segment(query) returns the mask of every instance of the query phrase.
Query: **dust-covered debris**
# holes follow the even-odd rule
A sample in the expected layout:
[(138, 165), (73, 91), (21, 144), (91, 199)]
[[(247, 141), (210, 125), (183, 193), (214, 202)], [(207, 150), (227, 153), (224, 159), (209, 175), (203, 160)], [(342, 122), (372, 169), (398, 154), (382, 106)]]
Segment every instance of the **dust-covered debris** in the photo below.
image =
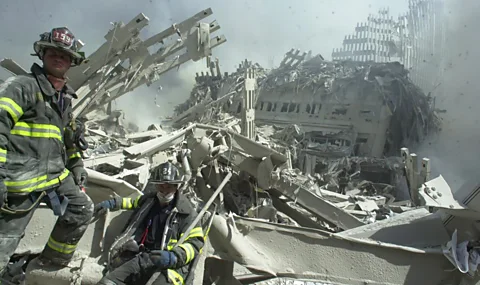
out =
[[(167, 160), (183, 169), (184, 183), (181, 190), (198, 210), (209, 210), (211, 219), (206, 230), (211, 248), (203, 253), (206, 279), (236, 281), (251, 284), (274, 278), (288, 277), (294, 279), (269, 281), (284, 284), (364, 284), (441, 284), (446, 280), (460, 280), (456, 271), (444, 270), (453, 264), (464, 273), (476, 274), (478, 234), (465, 228), (475, 228), (473, 221), (480, 219), (474, 200), (479, 188), (463, 190), (464, 200), (456, 201), (447, 183), (440, 177), (431, 180), (429, 159), (424, 159), (419, 166), (416, 155), (402, 147), (413, 147), (442, 128), (432, 100), (411, 82), (405, 69), (398, 63), (363, 63), (344, 61), (327, 62), (322, 56), (290, 50), (277, 69), (267, 70), (245, 59), (232, 74), (221, 74), (218, 60), (212, 61), (209, 54), (210, 47), (203, 46), (200, 54), (188, 54), (194, 60), (207, 55), (209, 72), (196, 75), (196, 84), (189, 99), (175, 108), (175, 115), (167, 126), (154, 123), (144, 131), (123, 122), (123, 112), (104, 105), (127, 91), (129, 85), (149, 84), (167, 70), (162, 58), (141, 75), (122, 68), (110, 76), (116, 79), (106, 85), (130, 78), (110, 99), (106, 90), (86, 92), (77, 113), (85, 124), (85, 135), (90, 147), (82, 154), (89, 173), (87, 192), (96, 203), (113, 195), (133, 197), (142, 193), (150, 175), (150, 169)], [(43, 243), (49, 232), (30, 226), (10, 265), (8, 278), (29, 284), (50, 278), (60, 282), (82, 279), (82, 284), (93, 284), (100, 279), (114, 239), (119, 236), (125, 226), (125, 216), (108, 214), (90, 227), (78, 249), (75, 270), (50, 271), (26, 262), (42, 249), (35, 245)], [(254, 107), (255, 137), (244, 136), (246, 111)], [(252, 271), (250, 275), (234, 276), (233, 261)], [(474, 264), (467, 271), (455, 254), (458, 249)], [(254, 70), (256, 84), (248, 86), (246, 70)], [(92, 74), (92, 82), (79, 80), (87, 85), (103, 81)], [(226, 178), (228, 180), (217, 197), (212, 196)], [(137, 42), (126, 41), (124, 48), (133, 48)], [(214, 198), (214, 207), (205, 209), (207, 201)], [(40, 208), (38, 218), (44, 218), (46, 208)], [(188, 35), (199, 33), (193, 26)], [(108, 70), (109, 62), (97, 70)], [(211, 32), (219, 27), (212, 21)], [(464, 243), (457, 244), (458, 235)]]

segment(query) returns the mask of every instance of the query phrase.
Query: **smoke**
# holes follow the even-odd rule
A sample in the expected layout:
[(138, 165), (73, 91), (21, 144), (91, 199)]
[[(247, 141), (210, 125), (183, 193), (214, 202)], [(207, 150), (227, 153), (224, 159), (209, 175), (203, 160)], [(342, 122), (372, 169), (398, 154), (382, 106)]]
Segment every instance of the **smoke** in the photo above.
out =
[[(217, 20), (222, 28), (217, 32), (226, 35), (227, 42), (214, 50), (214, 56), (219, 58), (222, 72), (231, 72), (243, 60), (247, 58), (268, 68), (278, 65), (286, 51), (294, 47), (304, 51), (312, 50), (314, 54), (319, 53), (329, 60), (332, 49), (340, 47), (345, 35), (353, 33), (357, 23), (364, 21), (370, 13), (374, 14), (381, 8), (389, 7), (394, 17), (408, 10), (407, 0), (266, 0), (258, 1), (254, 0), (236, 1), (212, 0), (199, 1), (189, 0), (139, 0), (135, 1), (121, 0), (100, 1), (94, 0), (72, 1), (45, 0), (41, 1), (29, 0), (20, 1), (4, 0), (0, 2), (0, 57), (12, 58), (27, 69), (36, 58), (30, 56), (33, 42), (38, 39), (39, 34), (56, 26), (68, 26), (86, 45), (83, 50), (89, 55), (104, 42), (104, 36), (111, 27), (111, 22), (120, 21), (127, 22), (142, 11), (150, 20), (150, 24), (142, 32), (142, 37), (147, 38), (211, 6), (214, 13), (207, 21)], [(449, 110), (444, 116), (444, 129), (438, 138), (433, 139), (417, 152), (431, 159), (434, 172), (443, 174), (454, 189), (467, 180), (477, 176), (477, 147), (480, 141), (480, 126), (476, 108), (477, 89), (480, 89), (477, 69), (480, 62), (480, 51), (476, 48), (478, 35), (476, 15), (480, 15), (480, 0), (446, 0), (448, 24), (445, 75), (441, 83), (442, 92), (437, 96), (437, 107)], [(193, 86), (195, 72), (206, 71), (205, 61), (190, 62), (162, 76), (160, 80), (150, 87), (143, 86), (117, 100), (116, 107), (125, 110), (127, 119), (136, 123), (142, 128), (172, 114), (174, 106), (187, 98)], [(0, 80), (11, 75), (0, 69)]]
[(478, 93), (480, 89), (480, 82), (478, 72), (478, 66), (480, 66), (480, 51), (477, 47), (478, 37), (478, 22), (477, 18), (480, 13), (480, 0), (462, 0), (460, 5), (458, 0), (446, 0), (446, 11), (448, 23), (447, 40), (447, 49), (445, 53), (446, 60), (444, 77), (441, 83), (443, 90), (437, 98), (437, 107), (448, 110), (442, 117), (444, 118), (443, 129), (439, 137), (425, 145), (419, 153), (431, 159), (434, 172), (442, 174), (450, 185), (453, 191), (457, 190), (465, 181), (478, 178), (478, 161), (480, 157), (478, 150), (480, 143), (480, 116), (477, 109), (478, 103)]
[[(312, 50), (314, 54), (319, 53), (328, 59), (333, 48), (340, 47), (345, 35), (353, 33), (357, 23), (364, 21), (370, 13), (374, 14), (381, 8), (390, 7), (391, 14), (395, 16), (407, 10), (407, 1), (386, 0), (261, 0), (232, 1), (216, 0), (195, 1), (191, 0), (136, 0), (122, 0), (98, 1), (94, 0), (72, 1), (45, 0), (41, 1), (29, 0), (20, 1), (10, 0), (1, 0), (0, 5), (0, 33), (3, 39), (0, 43), (0, 56), (11, 58), (27, 69), (35, 58), (28, 56), (32, 51), (32, 43), (37, 40), (39, 34), (56, 26), (68, 26), (86, 45), (83, 49), (88, 55), (97, 49), (104, 41), (104, 36), (111, 27), (110, 22), (120, 21), (127, 22), (142, 11), (151, 21), (142, 32), (143, 39), (151, 36), (207, 8), (212, 8), (214, 14), (205, 21), (217, 20), (221, 27), (217, 33), (226, 35), (227, 42), (214, 50), (214, 56), (219, 58), (222, 72), (232, 72), (242, 60), (247, 58), (268, 68), (278, 64), (283, 57), (284, 53), (294, 47), (304, 51)], [(195, 71), (206, 71), (205, 61), (190, 62), (181, 66), (178, 71), (171, 71), (150, 88), (141, 87), (117, 100), (117, 106), (125, 111), (127, 119), (133, 121), (143, 128), (148, 124), (158, 122), (159, 117), (171, 115), (175, 105), (185, 100), (193, 87)], [(0, 79), (5, 79), (9, 74), (0, 69)]]

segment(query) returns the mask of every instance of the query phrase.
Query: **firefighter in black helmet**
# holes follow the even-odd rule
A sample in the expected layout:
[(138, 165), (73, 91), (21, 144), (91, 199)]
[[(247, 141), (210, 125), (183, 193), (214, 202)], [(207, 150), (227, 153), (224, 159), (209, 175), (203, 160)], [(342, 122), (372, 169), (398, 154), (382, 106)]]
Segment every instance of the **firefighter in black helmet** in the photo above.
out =
[(78, 243), (86, 230), (93, 213), (93, 202), (80, 188), (87, 178), (81, 155), (73, 142), (69, 146), (66, 132), (73, 120), (72, 102), (77, 96), (74, 89), (68, 84), (66, 74), (70, 67), (81, 64), (85, 58), (80, 49), (83, 45), (67, 27), (59, 27), (40, 35), (40, 39), (33, 44), (34, 53), (42, 62), (42, 67), (34, 62), (29, 74), (13, 76), (0, 85), (0, 276), (4, 271), (39, 203), (46, 202), (58, 218), (54, 228), (39, 259), (43, 265), (50, 263), (62, 266), (68, 265), (76, 249)]
[[(197, 225), (189, 233), (185, 233), (190, 223), (196, 218), (197, 214), (192, 205), (178, 190), (183, 183), (178, 168), (168, 161), (154, 168), (146, 188), (145, 194), (135, 198), (117, 198), (101, 202), (95, 208), (96, 213), (106, 209), (114, 210), (127, 209), (135, 210), (131, 224), (135, 224), (137, 218), (143, 217), (138, 225), (133, 227), (127, 226), (127, 232), (122, 234), (117, 247), (111, 249), (113, 257), (109, 266), (113, 269), (98, 284), (108, 285), (131, 284), (145, 284), (156, 271), (161, 273), (153, 284), (184, 284), (184, 280), (190, 269), (190, 264), (203, 248), (204, 242), (204, 234), (201, 226)], [(177, 242), (183, 234), (188, 235), (184, 243), (176, 246)]]

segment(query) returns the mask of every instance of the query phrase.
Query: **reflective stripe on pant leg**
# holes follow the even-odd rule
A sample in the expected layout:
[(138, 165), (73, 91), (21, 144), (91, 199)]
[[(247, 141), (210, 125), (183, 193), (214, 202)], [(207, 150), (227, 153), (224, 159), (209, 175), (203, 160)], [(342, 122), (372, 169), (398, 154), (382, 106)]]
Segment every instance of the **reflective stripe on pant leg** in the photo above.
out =
[(76, 250), (77, 246), (77, 244), (68, 244), (59, 242), (55, 240), (50, 236), (50, 237), (47, 243), (47, 246), (53, 250), (58, 252), (62, 254), (71, 254)]
[(184, 280), (182, 276), (177, 272), (175, 270), (169, 269), (168, 270), (168, 279), (171, 280), (174, 285), (182, 285), (184, 284)]
[[(58, 194), (66, 197), (70, 200), (64, 215), (58, 218), (50, 236), (56, 243), (51, 243), (46, 246), (42, 254), (45, 258), (56, 259), (66, 261), (70, 260), (75, 250), (72, 245), (78, 244), (86, 231), (93, 214), (93, 203), (89, 197), (83, 192), (79, 188), (75, 183), (72, 176), (70, 174), (56, 190)], [(65, 247), (58, 247), (58, 243), (69, 245)]]

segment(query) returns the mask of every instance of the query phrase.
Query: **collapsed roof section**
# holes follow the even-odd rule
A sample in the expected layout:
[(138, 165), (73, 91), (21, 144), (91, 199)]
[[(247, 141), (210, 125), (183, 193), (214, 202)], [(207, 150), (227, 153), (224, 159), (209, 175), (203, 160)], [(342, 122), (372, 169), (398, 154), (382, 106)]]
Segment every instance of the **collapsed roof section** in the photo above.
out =
[[(242, 107), (245, 68), (253, 68), (257, 73), (258, 92), (255, 98), (255, 121), (258, 126), (266, 125), (275, 126), (274, 133), (281, 130), (284, 134), (283, 140), (275, 140), (285, 146), (296, 146), (291, 151), (296, 153), (299, 159), (309, 156), (319, 159), (325, 158), (336, 159), (345, 156), (368, 156), (379, 157), (397, 155), (397, 150), (406, 145), (413, 147), (424, 140), (427, 135), (439, 132), (441, 123), (434, 109), (432, 97), (426, 95), (408, 79), (408, 72), (398, 63), (364, 63), (347, 61), (339, 62), (327, 62), (319, 55), (313, 57), (308, 53), (290, 50), (278, 68), (268, 71), (245, 60), (233, 74), (221, 74), (218, 69), (211, 68), (211, 73), (197, 75), (196, 84), (189, 99), (175, 108), (177, 116), (172, 119), (173, 126), (178, 127), (188, 122), (207, 122), (233, 120), (228, 114), (240, 118)], [(299, 168), (306, 171), (305, 165)]]

